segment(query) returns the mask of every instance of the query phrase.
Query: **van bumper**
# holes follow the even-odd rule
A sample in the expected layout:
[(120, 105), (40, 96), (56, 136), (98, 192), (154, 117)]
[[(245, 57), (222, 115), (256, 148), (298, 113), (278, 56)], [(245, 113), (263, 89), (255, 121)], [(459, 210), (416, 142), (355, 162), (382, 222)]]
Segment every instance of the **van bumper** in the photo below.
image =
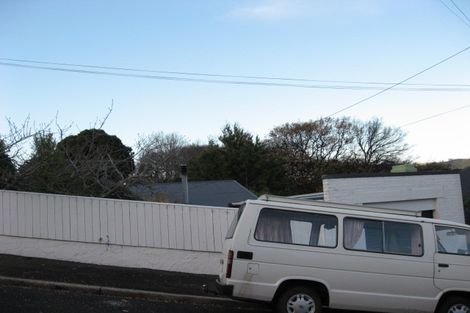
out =
[(207, 285), (204, 285), (203, 288), (204, 292), (211, 294), (221, 295), (231, 297), (233, 296), (233, 285), (225, 285), (220, 282), (218, 278), (215, 281)]

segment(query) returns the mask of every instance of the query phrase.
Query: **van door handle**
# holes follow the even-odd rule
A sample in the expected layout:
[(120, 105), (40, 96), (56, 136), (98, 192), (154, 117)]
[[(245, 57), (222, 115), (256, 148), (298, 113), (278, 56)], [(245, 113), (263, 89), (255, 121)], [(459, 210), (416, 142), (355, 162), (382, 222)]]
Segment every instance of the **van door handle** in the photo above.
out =
[(440, 263), (439, 265), (438, 263), (438, 267), (443, 268), (449, 268), (449, 264), (444, 264)]
[(252, 260), (253, 258), (253, 252), (241, 251), (237, 251), (237, 259), (243, 259)]

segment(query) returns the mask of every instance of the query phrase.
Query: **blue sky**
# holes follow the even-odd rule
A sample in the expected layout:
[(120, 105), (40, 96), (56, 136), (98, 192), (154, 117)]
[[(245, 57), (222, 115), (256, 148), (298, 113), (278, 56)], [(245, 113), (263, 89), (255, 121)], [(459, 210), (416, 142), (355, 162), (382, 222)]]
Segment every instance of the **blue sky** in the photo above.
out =
[[(0, 4), (0, 57), (174, 71), (309, 78), (313, 79), (391, 82), (399, 81), (470, 45), (470, 28), (449, 12), (439, 0), (343, 0), (177, 1), (64, 1), (2, 0)], [(288, 122), (303, 121), (327, 115), (370, 95), (376, 91), (331, 90), (285, 87), (245, 86), (156, 80), (58, 72), (0, 66), (0, 133), (6, 130), (6, 117), (19, 122), (29, 115), (38, 123), (50, 121), (58, 113), (61, 124), (75, 123), (72, 131), (89, 127), (99, 117), (103, 117), (113, 98), (114, 109), (105, 127), (106, 132), (117, 135), (128, 145), (133, 145), (138, 135), (158, 131), (179, 133), (193, 141), (206, 142), (208, 137), (217, 135), (226, 122), (237, 122), (248, 130), (263, 137), (275, 126)], [(449, 92), (389, 91), (342, 114), (361, 119), (380, 117), (389, 125), (399, 126), (421, 118), (469, 104), (470, 91)], [(407, 127), (408, 141), (413, 147), (411, 155), (422, 161), (470, 158), (470, 145), (463, 144), (470, 131), (470, 108)], [(414, 79), (412, 83), (449, 83), (470, 84), (470, 50), (454, 59)], [(470, 1), (454, 0), (464, 12), (470, 15)]]

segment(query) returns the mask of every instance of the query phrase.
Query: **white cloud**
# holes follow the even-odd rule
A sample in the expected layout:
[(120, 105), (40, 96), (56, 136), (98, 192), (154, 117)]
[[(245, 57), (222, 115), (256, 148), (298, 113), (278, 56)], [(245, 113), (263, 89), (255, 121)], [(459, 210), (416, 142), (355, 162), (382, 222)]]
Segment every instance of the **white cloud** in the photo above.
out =
[(239, 17), (248, 18), (268, 20), (275, 20), (292, 18), (302, 16), (304, 12), (301, 8), (305, 8), (305, 1), (299, 0), (267, 0), (262, 2), (255, 5), (247, 6), (242, 7), (234, 9), (231, 13), (231, 15)]
[(382, 5), (389, 0), (377, 1), (379, 0), (358, 0), (356, 1), (346, 0), (264, 0), (262, 1), (257, 1), (253, 4), (235, 8), (230, 13), (231, 16), (253, 19), (264, 20), (279, 20), (317, 16), (328, 16), (345, 14), (364, 15), (376, 15), (381, 13), (383, 9)]

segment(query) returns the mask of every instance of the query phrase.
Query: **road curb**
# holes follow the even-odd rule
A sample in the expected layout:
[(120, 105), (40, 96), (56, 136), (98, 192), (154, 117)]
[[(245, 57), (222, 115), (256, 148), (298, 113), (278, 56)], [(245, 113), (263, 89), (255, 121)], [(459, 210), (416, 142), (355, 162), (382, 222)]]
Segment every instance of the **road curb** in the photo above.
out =
[(17, 286), (22, 287), (30, 287), (43, 288), (57, 290), (63, 290), (76, 291), (101, 295), (116, 296), (136, 298), (142, 298), (152, 300), (158, 300), (164, 302), (193, 303), (208, 303), (213, 304), (216, 302), (224, 303), (225, 302), (239, 302), (228, 298), (204, 296), (182, 294), (178, 294), (162, 292), (111, 287), (81, 284), (50, 281), (1, 276), (0, 276), (0, 284)]

